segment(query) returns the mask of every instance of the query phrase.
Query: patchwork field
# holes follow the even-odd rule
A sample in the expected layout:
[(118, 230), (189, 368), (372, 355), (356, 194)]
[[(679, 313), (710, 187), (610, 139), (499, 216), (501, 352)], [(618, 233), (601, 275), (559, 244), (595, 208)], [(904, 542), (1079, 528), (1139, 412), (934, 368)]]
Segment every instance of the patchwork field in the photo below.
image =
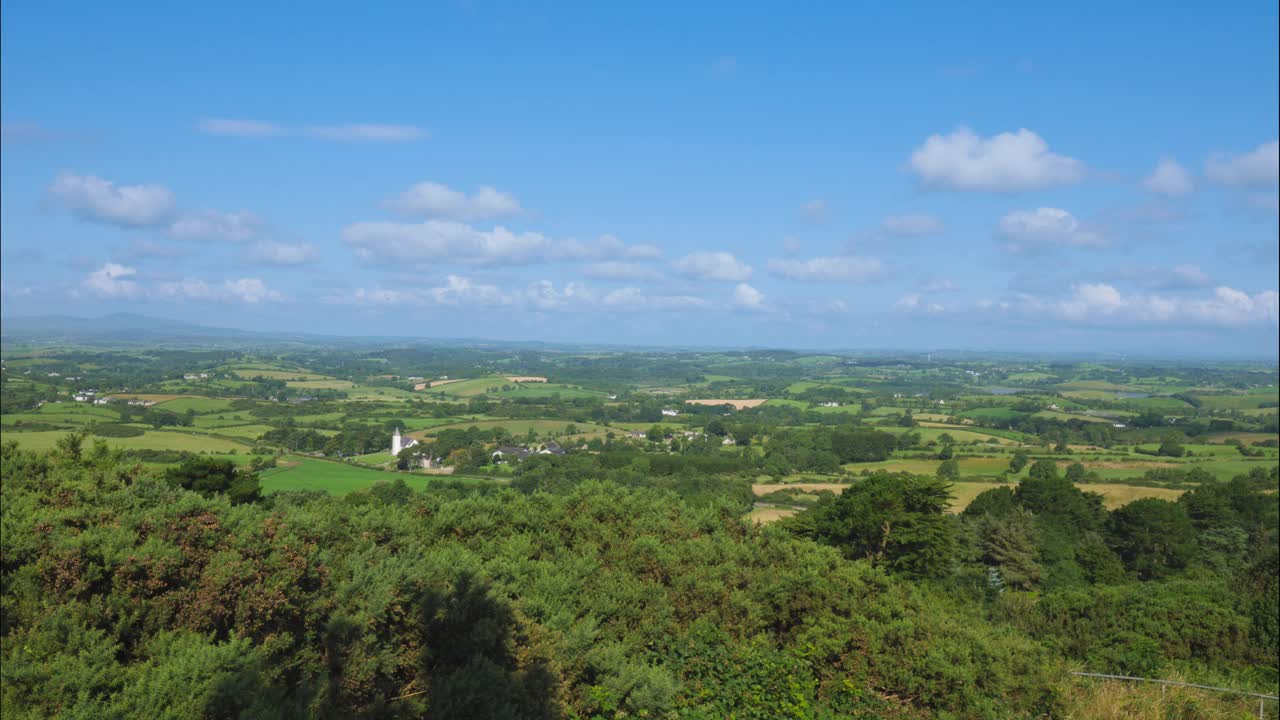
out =
[[(1104, 505), (1109, 509), (1114, 509), (1137, 499), (1151, 497), (1168, 500), (1176, 500), (1184, 491), (1164, 488), (1141, 487), (1119, 484), (1092, 483), (1094, 484), (1076, 484), (1081, 490), (1101, 494), (1104, 498)], [(783, 490), (797, 490), (814, 493), (823, 492), (839, 493), (850, 487), (850, 483), (769, 483), (752, 485), (753, 494), (759, 497)], [(950, 507), (953, 513), (961, 511), (978, 495), (987, 490), (1002, 486), (1014, 487), (1011, 483), (963, 482), (952, 483), (952, 493), (953, 497)]]

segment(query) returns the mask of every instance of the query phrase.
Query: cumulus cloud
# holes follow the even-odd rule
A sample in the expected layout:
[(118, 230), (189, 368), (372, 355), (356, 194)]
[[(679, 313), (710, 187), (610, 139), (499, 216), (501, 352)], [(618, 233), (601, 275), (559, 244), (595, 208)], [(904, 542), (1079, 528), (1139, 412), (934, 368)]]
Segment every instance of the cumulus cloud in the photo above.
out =
[(1073, 286), (1067, 297), (1053, 298), (1025, 294), (1009, 300), (998, 301), (986, 300), (978, 302), (978, 310), (1020, 316), (1038, 323), (1047, 317), (1082, 326), (1113, 327), (1184, 326), (1246, 327), (1269, 326), (1276, 329), (1280, 315), (1280, 295), (1274, 289), (1251, 293), (1227, 286), (1218, 286), (1207, 296), (1173, 296), (1140, 292), (1126, 293), (1107, 283), (1081, 283)]
[(137, 274), (134, 268), (114, 263), (106, 263), (100, 268), (89, 273), (82, 283), (84, 288), (94, 295), (106, 298), (134, 298), (142, 295), (142, 288), (136, 281), (129, 279)]
[(230, 213), (212, 210), (179, 210), (172, 190), (160, 185), (120, 185), (95, 176), (62, 173), (54, 181), (47, 192), (53, 200), (84, 220), (126, 228), (153, 228), (162, 230), (171, 237), (182, 240), (245, 242), (255, 237), (265, 225), (260, 218), (246, 212)]
[(471, 195), (452, 189), (442, 184), (428, 181), (419, 183), (387, 201), (387, 206), (395, 212), (404, 216), (430, 218), (445, 218), (461, 220), (474, 220), (513, 215), (521, 212), (522, 208), (514, 196), (485, 185)]
[(297, 243), (293, 244), (267, 241), (254, 244), (247, 253), (247, 258), (252, 262), (273, 265), (289, 266), (305, 264), (314, 261), (318, 256), (318, 252), (313, 245), (306, 243)]
[(942, 222), (936, 218), (925, 214), (905, 214), (886, 217), (882, 222), (881, 227), (886, 234), (901, 237), (910, 237), (925, 236), (940, 233), (943, 229)]
[(738, 259), (730, 252), (695, 252), (683, 257), (674, 264), (676, 271), (684, 275), (706, 280), (741, 282), (748, 280), (752, 274), (752, 268)]
[(1000, 221), (996, 231), (996, 236), (1004, 241), (1006, 250), (1012, 253), (1035, 253), (1058, 247), (1101, 248), (1107, 245), (1106, 238), (1083, 224), (1069, 212), (1058, 208), (1042, 207), (1032, 211), (1015, 211), (1007, 214)]
[(209, 210), (185, 212), (168, 226), (167, 233), (173, 238), (182, 240), (244, 242), (253, 238), (263, 226), (262, 221), (253, 214), (245, 212), (227, 213)]
[(1280, 183), (1280, 141), (1274, 140), (1263, 144), (1251, 151), (1240, 155), (1231, 155), (1221, 154), (1210, 157), (1206, 163), (1205, 174), (1209, 179), (1225, 185), (1245, 187), (1273, 187)]
[(924, 186), (950, 190), (1012, 192), (1038, 189), (1079, 182), (1084, 176), (1084, 166), (1080, 161), (1050, 152), (1047, 143), (1035, 133), (1026, 129), (998, 134), (990, 138), (982, 138), (969, 129), (962, 127), (947, 135), (933, 134), (910, 157), (908, 167)]
[(254, 304), (266, 301), (280, 301), (282, 297), (280, 293), (270, 288), (259, 278), (228, 279), (219, 283), (210, 283), (201, 279), (192, 278), (148, 284), (144, 284), (137, 279), (137, 270), (131, 267), (109, 262), (89, 273), (82, 282), (82, 287), (93, 296), (110, 299), (147, 300), (187, 300), (248, 303)]
[(554, 241), (536, 232), (515, 233), (499, 226), (490, 231), (483, 231), (466, 224), (454, 221), (431, 220), (416, 224), (385, 222), (364, 222), (352, 224), (343, 230), (343, 238), (361, 258), (372, 261), (433, 263), (453, 261), (480, 264), (527, 264), (546, 257), (551, 250)]
[(883, 275), (883, 267), (881, 262), (875, 258), (855, 256), (834, 256), (830, 257), (817, 257), (807, 260), (771, 259), (768, 264), (769, 273), (792, 280), (831, 282), (863, 282), (876, 279)]
[(745, 283), (740, 283), (734, 288), (732, 303), (735, 308), (747, 310), (759, 311), (767, 309), (765, 302), (765, 295), (750, 285)]
[(635, 287), (628, 287), (612, 291), (601, 298), (600, 303), (604, 307), (621, 310), (642, 311), (674, 311), (690, 309), (706, 309), (711, 305), (703, 298), (690, 295), (652, 294)]
[(709, 307), (709, 303), (701, 297), (648, 293), (636, 287), (625, 287), (602, 294), (580, 283), (568, 283), (560, 287), (547, 280), (536, 281), (523, 288), (504, 290), (494, 285), (478, 283), (464, 276), (449, 275), (442, 285), (428, 288), (397, 289), (358, 289), (348, 297), (330, 298), (332, 302), (370, 306), (411, 304), (420, 305), (438, 305), (462, 308), (506, 307), (514, 310), (591, 312), (606, 309), (616, 311), (670, 311)]
[(1280, 297), (1275, 290), (1252, 294), (1226, 286), (1218, 286), (1208, 298), (1173, 298), (1152, 294), (1124, 294), (1110, 284), (1077, 284), (1069, 297), (1050, 306), (1060, 316), (1071, 321), (1085, 323), (1107, 322), (1125, 324), (1142, 324), (1184, 322), (1230, 326), (1265, 324), (1275, 326), (1280, 315)]
[(262, 137), (292, 135), (300, 135), (325, 140), (349, 142), (409, 142), (427, 137), (425, 129), (412, 125), (374, 124), (319, 125), (304, 127), (288, 127), (273, 123), (247, 119), (207, 118), (199, 121), (195, 127), (202, 132), (213, 135), (243, 137)]
[(482, 265), (519, 265), (566, 260), (650, 259), (660, 256), (660, 251), (651, 245), (628, 245), (613, 236), (604, 236), (592, 242), (569, 240), (557, 241), (536, 232), (513, 232), (501, 226), (485, 231), (461, 222), (449, 220), (428, 220), (421, 223), (363, 222), (350, 225), (343, 230), (343, 238), (361, 258), (373, 262), (426, 264), (452, 262)]
[(1151, 192), (1172, 197), (1184, 196), (1192, 192), (1194, 188), (1194, 183), (1190, 173), (1181, 165), (1171, 158), (1162, 158), (1151, 173), (1143, 180), (1143, 186)]
[(159, 185), (119, 185), (92, 175), (80, 175), (64, 173), (57, 176), (49, 189), (50, 197), (83, 219), (124, 227), (139, 227), (152, 226), (166, 222), (174, 215), (176, 206), (174, 195), (169, 189)]

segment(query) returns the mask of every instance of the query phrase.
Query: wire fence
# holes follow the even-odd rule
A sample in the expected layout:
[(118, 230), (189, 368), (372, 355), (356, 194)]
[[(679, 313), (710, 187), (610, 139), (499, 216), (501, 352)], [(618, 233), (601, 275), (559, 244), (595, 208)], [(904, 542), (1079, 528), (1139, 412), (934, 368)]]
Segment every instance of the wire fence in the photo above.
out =
[(1265, 720), (1265, 709), (1267, 701), (1278, 701), (1280, 697), (1250, 691), (1169, 680), (1084, 672), (1071, 672), (1074, 676), (1126, 681), (1155, 683), (1162, 685), (1162, 694), (1165, 687), (1171, 686), (1192, 688), (1210, 691), (1234, 694), (1258, 699), (1258, 716), (1259, 720)]

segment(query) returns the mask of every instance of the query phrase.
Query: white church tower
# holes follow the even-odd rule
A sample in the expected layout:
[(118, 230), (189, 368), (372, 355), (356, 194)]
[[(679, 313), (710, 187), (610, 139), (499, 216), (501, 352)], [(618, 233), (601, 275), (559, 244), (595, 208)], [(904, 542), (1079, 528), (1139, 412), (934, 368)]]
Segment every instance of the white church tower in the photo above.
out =
[(403, 448), (402, 444), (402, 437), (400, 431), (397, 425), (393, 434), (391, 444), (391, 455), (398, 455)]

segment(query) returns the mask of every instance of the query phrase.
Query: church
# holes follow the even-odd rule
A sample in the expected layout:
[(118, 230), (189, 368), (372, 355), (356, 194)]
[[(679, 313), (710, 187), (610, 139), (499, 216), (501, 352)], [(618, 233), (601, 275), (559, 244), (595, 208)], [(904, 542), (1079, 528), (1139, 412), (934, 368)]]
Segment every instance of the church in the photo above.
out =
[(390, 454), (397, 455), (403, 450), (418, 444), (416, 440), (411, 438), (402, 437), (400, 430), (397, 426), (392, 436)]

